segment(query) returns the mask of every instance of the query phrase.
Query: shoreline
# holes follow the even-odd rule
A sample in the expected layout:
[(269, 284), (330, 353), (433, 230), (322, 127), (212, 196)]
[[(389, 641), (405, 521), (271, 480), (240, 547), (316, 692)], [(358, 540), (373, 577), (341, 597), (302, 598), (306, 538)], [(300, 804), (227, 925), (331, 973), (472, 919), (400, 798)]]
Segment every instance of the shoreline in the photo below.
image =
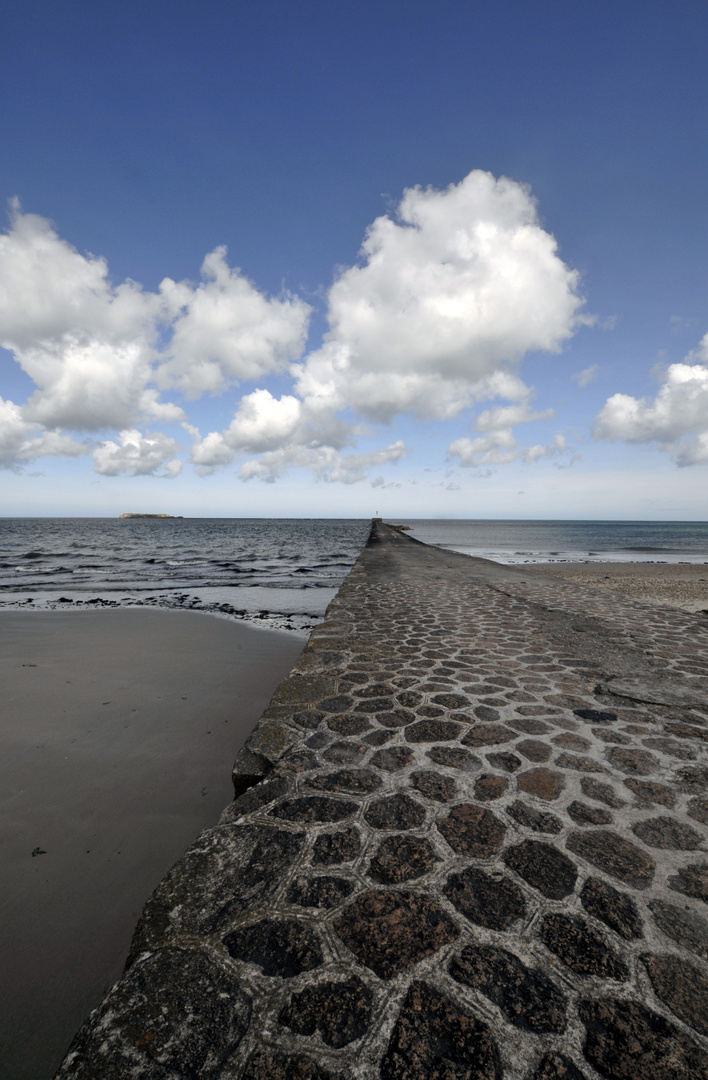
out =
[(704, 617), (623, 599), (617, 595), (428, 546), (375, 521), (369, 542), (287, 679), (279, 687), (236, 763), (242, 794), (171, 870), (141, 912), (125, 974), (79, 1030), (58, 1074), (66, 1080), (104, 1080), (156, 1071), (218, 1073), (252, 1078), (333, 1075), (423, 1080), (442, 1071), (535, 1078), (562, 1072), (622, 1078), (669, 1072), (708, 1080), (708, 984), (703, 974), (708, 928), (704, 914), (708, 885), (700, 859), (708, 836), (708, 733), (706, 629)]
[(233, 794), (230, 772), (234, 758), (280, 682), (288, 674), (303, 646), (302, 638), (224, 619), (190, 619), (168, 610), (113, 609), (94, 611), (0, 611), (0, 668), (7, 691), (0, 741), (0, 847), (5, 872), (0, 884), (3, 954), (0, 1076), (18, 1080), (49, 1080), (81, 1021), (121, 972), (137, 917), (151, 891), (202, 829), (214, 825)]
[(624, 598), (695, 613), (708, 610), (708, 565), (689, 563), (606, 562), (602, 563), (567, 563), (537, 564), (521, 567), (526, 573), (554, 578), (608, 592), (612, 592)]
[[(179, 593), (172, 590), (152, 590), (152, 595), (144, 599), (134, 594), (116, 599), (114, 594), (125, 590), (99, 589), (78, 593), (70, 589), (64, 590), (56, 589), (43, 592), (29, 589), (12, 593), (0, 592), (0, 615), (5, 612), (47, 612), (74, 613), (117, 610), (160, 611), (176, 613), (188, 612), (207, 615), (234, 623), (286, 634), (301, 639), (304, 644), (313, 628), (321, 622), (327, 607), (336, 594), (337, 588), (320, 588), (311, 590), (315, 595), (308, 597), (307, 611), (278, 610), (273, 604), (273, 593), (285, 593), (290, 590), (267, 589), (263, 587), (249, 587), (247, 598), (238, 588), (221, 587), (217, 589), (206, 588), (188, 593)], [(282, 596), (275, 596), (283, 609)], [(256, 604), (269, 604), (272, 606), (258, 608)], [(250, 607), (243, 607), (244, 600), (250, 601)]]

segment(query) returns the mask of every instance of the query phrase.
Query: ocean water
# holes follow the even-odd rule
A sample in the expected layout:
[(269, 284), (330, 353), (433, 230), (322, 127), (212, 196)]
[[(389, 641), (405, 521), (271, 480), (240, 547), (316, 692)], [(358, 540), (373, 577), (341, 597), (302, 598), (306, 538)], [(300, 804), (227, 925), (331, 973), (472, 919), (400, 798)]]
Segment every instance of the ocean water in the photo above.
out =
[[(191, 609), (305, 634), (319, 621), (367, 539), (369, 520), (275, 519), (17, 519), (0, 519), (0, 607), (45, 608), (143, 606)], [(708, 522), (444, 521), (395, 519), (395, 523), (410, 525), (411, 535), (423, 542), (504, 563), (624, 561), (708, 563)]]
[(242, 619), (270, 628), (306, 633), (321, 620), (327, 606), (356, 559), (368, 535), (371, 522), (358, 520), (209, 519), (14, 519), (0, 519), (0, 607), (46, 608), (140, 606), (194, 609), (232, 619)]
[(708, 563), (708, 522), (572, 521), (477, 520), (461, 521), (401, 520), (399, 523), (410, 525), (412, 536), (426, 543), (507, 564), (521, 564), (567, 562), (605, 562)]

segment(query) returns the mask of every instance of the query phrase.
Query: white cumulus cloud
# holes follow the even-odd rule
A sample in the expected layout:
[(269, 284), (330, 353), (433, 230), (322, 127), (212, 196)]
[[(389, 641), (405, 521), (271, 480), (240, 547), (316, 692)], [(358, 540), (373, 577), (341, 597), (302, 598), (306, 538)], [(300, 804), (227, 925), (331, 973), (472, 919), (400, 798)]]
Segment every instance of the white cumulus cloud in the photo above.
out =
[(331, 446), (308, 447), (304, 446), (283, 447), (279, 450), (266, 452), (261, 457), (248, 460), (239, 468), (240, 477), (245, 480), (256, 478), (272, 481), (283, 475), (292, 467), (306, 468), (322, 481), (349, 484), (356, 483), (366, 478), (372, 468), (400, 460), (409, 452), (401, 439), (383, 449), (366, 453), (344, 455)]
[(7, 401), (0, 397), (0, 467), (12, 468), (45, 455), (51, 455), (75, 457), (88, 453), (88, 447), (84, 444), (78, 443), (68, 434), (56, 431), (43, 431), (37, 435), (35, 426), (24, 419), (20, 408), (11, 401)]
[(242, 398), (237, 412), (227, 432), (228, 439), (234, 448), (253, 453), (263, 452), (275, 449), (291, 441), (302, 420), (302, 406), (300, 401), (291, 395), (285, 395), (278, 399), (274, 398), (267, 390), (260, 389)]
[(160, 295), (145, 293), (130, 280), (115, 288), (110, 283), (105, 260), (82, 254), (58, 236), (47, 220), (32, 214), (23, 214), (15, 207), (8, 232), (0, 236), (0, 344), (11, 352), (37, 388), (21, 411), (24, 418), (38, 425), (90, 431), (127, 424), (139, 410), (140, 398), (150, 377), (151, 349), (164, 305)]
[[(543, 447), (519, 448), (513, 430), (516, 425), (550, 418), (552, 410), (530, 410), (531, 391), (518, 372), (528, 351), (557, 352), (583, 321), (578, 274), (562, 261), (554, 237), (541, 225), (534, 200), (526, 185), (478, 170), (445, 189), (406, 188), (395, 212), (378, 217), (367, 230), (357, 263), (339, 272), (327, 295), (328, 328), (321, 345), (302, 360), (312, 308), (296, 295), (267, 296), (227, 261), (226, 247), (217, 247), (204, 259), (198, 284), (164, 278), (155, 292), (129, 280), (114, 285), (104, 258), (81, 252), (64, 240), (47, 220), (13, 207), (9, 228), (0, 238), (0, 341), (35, 384), (25, 403), (4, 403), (0, 418), (0, 462), (12, 465), (41, 453), (87, 453), (86, 433), (94, 436), (93, 468), (103, 475), (177, 475), (178, 442), (157, 428), (177, 423), (192, 436), (190, 461), (202, 475), (235, 462), (242, 476), (272, 480), (292, 468), (306, 468), (322, 480), (353, 483), (407, 452), (400, 439), (369, 453), (350, 452), (371, 423), (389, 423), (398, 415), (448, 420), (475, 403), (489, 403), (477, 417), (477, 438), (454, 440), (449, 452), (465, 464), (498, 464), (547, 452)], [(202, 436), (188, 415), (188, 401), (204, 394), (219, 395), (243, 382), (229, 425)], [(277, 374), (279, 395), (263, 383)], [(283, 392), (283, 376), (293, 381)]]
[(192, 398), (205, 391), (219, 391), (238, 379), (255, 379), (281, 370), (302, 352), (310, 311), (309, 305), (294, 297), (267, 298), (238, 272), (227, 267), (225, 247), (218, 248), (203, 260), (203, 281), (198, 286), (165, 278), (154, 293), (129, 280), (113, 286), (105, 259), (82, 253), (58, 235), (49, 221), (37, 215), (22, 213), (15, 200), (8, 229), (0, 237), (0, 341), (36, 386), (26, 403), (15, 404), (12, 423), (5, 408), (2, 463), (13, 465), (24, 459), (7, 448), (18, 445), (17, 423), (26, 423), (25, 436), (33, 430), (35, 453), (66, 453), (67, 440), (47, 439), (48, 431), (91, 432), (132, 430), (137, 422), (187, 422), (183, 407), (160, 396), (173, 383)]
[(448, 448), (449, 457), (457, 458), (460, 465), (466, 467), (474, 467), (492, 464), (497, 465), (508, 464), (518, 459), (520, 453), (516, 439), (511, 428), (504, 428), (493, 431), (488, 435), (475, 438), (462, 437), (452, 442)]
[(296, 371), (298, 395), (340, 408), (346, 404), (370, 420), (387, 421), (398, 413), (412, 413), (424, 418), (453, 416), (483, 392), (485, 379), (515, 366), (529, 350), (558, 351), (582, 319), (578, 275), (558, 257), (556, 240), (540, 226), (534, 200), (525, 185), (478, 170), (444, 190), (417, 187), (405, 190), (395, 217), (379, 216), (368, 229), (360, 254), (362, 262), (343, 271), (329, 291), (328, 316), (330, 328), (322, 346)]
[(520, 447), (513, 430), (514, 426), (553, 418), (555, 411), (551, 408), (541, 411), (532, 411), (529, 404), (530, 391), (524, 386), (524, 400), (505, 406), (493, 406), (481, 412), (475, 422), (475, 427), (481, 434), (475, 438), (463, 437), (453, 441), (448, 448), (448, 456), (457, 459), (462, 467), (500, 466), (522, 459), (529, 464), (543, 457), (553, 456), (566, 449), (566, 441), (563, 435), (556, 435), (549, 445), (538, 444), (526, 449)]
[[(263, 388), (242, 397), (233, 419), (228, 428), (220, 432), (210, 432), (202, 439), (198, 434), (191, 449), (191, 460), (203, 474), (228, 464), (241, 454), (277, 454), (280, 462), (302, 458), (304, 453), (326, 448), (336, 452), (355, 440), (351, 427), (326, 410), (319, 410), (291, 395), (284, 395), (277, 399)], [(269, 468), (265, 471), (271, 476), (273, 470)], [(319, 461), (317, 455), (311, 460)]]
[(299, 358), (304, 348), (311, 307), (299, 298), (289, 295), (279, 298), (266, 298), (237, 270), (230, 269), (226, 261), (226, 247), (219, 246), (205, 258), (202, 267), (203, 281), (198, 287), (183, 293), (183, 311), (174, 324), (170, 349), (171, 359), (161, 368), (160, 379), (165, 384), (176, 384), (191, 398), (206, 392), (219, 393), (229, 382), (258, 379), (274, 372), (285, 370), (290, 361)]
[(553, 457), (567, 450), (566, 438), (561, 434), (557, 434), (548, 445), (536, 444), (526, 449), (520, 447), (511, 427), (501, 427), (496, 429), (491, 429), (488, 434), (473, 439), (463, 437), (453, 441), (448, 448), (448, 455), (456, 459), (462, 467), (498, 466), (522, 460), (529, 465), (542, 458)]
[(161, 475), (172, 478), (178, 475), (182, 468), (182, 463), (175, 456), (179, 450), (179, 444), (173, 439), (161, 433), (150, 435), (142, 435), (138, 430), (132, 429), (119, 432), (118, 442), (110, 440), (104, 442), (93, 451), (94, 470), (101, 475), (110, 476), (125, 474), (134, 476), (143, 475), (153, 475), (162, 469)]
[(671, 364), (666, 370), (661, 387), (653, 401), (617, 392), (609, 398), (595, 420), (595, 437), (599, 439), (622, 440), (637, 444), (655, 444), (672, 455), (680, 467), (708, 462), (708, 334), (706, 334), (697, 349), (691, 352), (684, 362)]

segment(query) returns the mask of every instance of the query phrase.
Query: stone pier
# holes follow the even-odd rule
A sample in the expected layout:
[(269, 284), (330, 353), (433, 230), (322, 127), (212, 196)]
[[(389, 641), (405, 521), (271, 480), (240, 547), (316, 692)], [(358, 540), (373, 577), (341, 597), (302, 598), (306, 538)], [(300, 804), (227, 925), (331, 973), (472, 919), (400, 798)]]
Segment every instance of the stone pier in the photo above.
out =
[(215, 828), (204, 832), (152, 895), (137, 926), (126, 972), (77, 1035), (57, 1076), (65, 1080), (592, 1080), (708, 1080), (708, 618), (627, 600), (423, 545), (383, 523), (373, 523), (371, 538), (290, 676), (283, 682), (236, 764), (237, 797)]

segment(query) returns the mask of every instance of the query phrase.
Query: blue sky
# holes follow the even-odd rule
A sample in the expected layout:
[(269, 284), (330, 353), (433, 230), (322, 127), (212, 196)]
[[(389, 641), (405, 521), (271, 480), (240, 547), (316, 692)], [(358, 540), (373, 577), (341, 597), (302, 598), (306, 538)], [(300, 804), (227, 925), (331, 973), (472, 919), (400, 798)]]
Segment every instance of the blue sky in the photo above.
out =
[(705, 60), (708, 7), (697, 2), (523, 2), (283, 0), (100, 4), (29, 0), (3, 9), (0, 45), (0, 200), (8, 210), (0, 243), (0, 512), (9, 515), (108, 515), (128, 510), (215, 516), (368, 516), (706, 519), (708, 515), (708, 82)]

